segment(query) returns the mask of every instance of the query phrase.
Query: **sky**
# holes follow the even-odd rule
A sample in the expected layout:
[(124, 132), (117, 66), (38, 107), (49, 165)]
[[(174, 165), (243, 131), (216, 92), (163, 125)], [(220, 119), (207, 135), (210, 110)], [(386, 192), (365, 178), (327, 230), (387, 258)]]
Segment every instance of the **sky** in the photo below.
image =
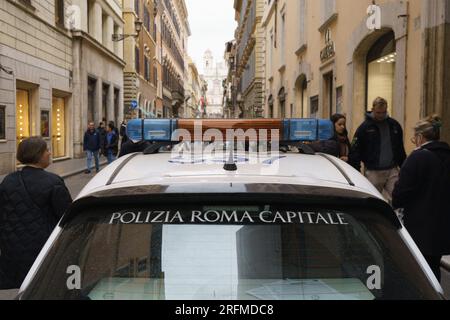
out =
[(188, 48), (189, 54), (196, 64), (201, 74), (203, 70), (202, 64), (204, 52), (209, 48), (213, 53), (215, 62), (223, 60), (225, 48), (225, 43), (234, 39), (234, 33), (237, 25), (234, 18), (233, 0), (185, 0), (188, 11), (190, 28), (191, 28), (191, 37), (189, 37)]

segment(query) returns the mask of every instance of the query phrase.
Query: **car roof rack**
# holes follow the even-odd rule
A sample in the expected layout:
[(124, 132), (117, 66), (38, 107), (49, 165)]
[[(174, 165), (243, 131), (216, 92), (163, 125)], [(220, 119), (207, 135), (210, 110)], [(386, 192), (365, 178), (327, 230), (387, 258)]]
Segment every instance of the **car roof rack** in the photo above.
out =
[(140, 153), (134, 153), (126, 159), (116, 168), (111, 176), (107, 182), (106, 185), (107, 186), (111, 185), (120, 172), (134, 157), (135, 157)]
[(347, 181), (350, 186), (355, 186), (355, 184), (347, 174), (343, 168), (339, 165), (337, 161), (335, 161), (334, 157), (331, 156), (327, 154), (322, 153), (318, 153), (318, 155), (326, 159), (331, 163), (332, 163), (344, 177)]

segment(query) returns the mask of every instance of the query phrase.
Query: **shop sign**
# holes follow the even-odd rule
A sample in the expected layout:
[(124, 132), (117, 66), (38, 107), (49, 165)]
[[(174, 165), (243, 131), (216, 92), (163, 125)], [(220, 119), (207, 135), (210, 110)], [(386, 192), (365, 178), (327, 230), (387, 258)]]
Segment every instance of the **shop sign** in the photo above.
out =
[(368, 16), (366, 24), (368, 29), (372, 31), (375, 30), (380, 30), (381, 28), (381, 8), (377, 5), (370, 5), (367, 10), (367, 14)]
[(331, 31), (329, 28), (326, 32), (325, 37), (325, 48), (320, 52), (320, 56), (322, 63), (328, 60), (333, 57), (334, 57), (335, 53), (335, 47), (334, 43), (331, 38)]

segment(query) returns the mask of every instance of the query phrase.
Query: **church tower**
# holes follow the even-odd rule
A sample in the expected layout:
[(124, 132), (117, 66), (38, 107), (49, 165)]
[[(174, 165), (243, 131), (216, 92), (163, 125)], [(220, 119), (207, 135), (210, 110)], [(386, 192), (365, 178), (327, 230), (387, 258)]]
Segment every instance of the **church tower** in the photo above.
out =
[(204, 57), (204, 64), (203, 66), (205, 75), (211, 75), (214, 69), (214, 60), (212, 52), (209, 49), (205, 52)]

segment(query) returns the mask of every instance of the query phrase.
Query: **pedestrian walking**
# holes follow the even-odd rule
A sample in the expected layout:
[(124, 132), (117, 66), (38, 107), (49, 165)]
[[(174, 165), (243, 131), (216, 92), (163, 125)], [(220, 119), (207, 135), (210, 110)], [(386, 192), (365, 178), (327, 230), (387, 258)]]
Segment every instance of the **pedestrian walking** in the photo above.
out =
[(119, 131), (119, 130), (116, 126), (114, 121), (110, 121), (109, 120), (108, 125), (111, 125), (113, 127), (113, 131), (115, 132), (118, 137), (119, 137), (120, 132)]
[(94, 159), (95, 163), (96, 172), (99, 173), (99, 153), (101, 146), (101, 140), (99, 132), (95, 128), (94, 122), (90, 122), (88, 128), (88, 129), (85, 133), (83, 143), (83, 148), (86, 153), (87, 157), (87, 169), (84, 174), (91, 174), (91, 167), (92, 159)]
[(105, 145), (106, 137), (106, 133), (105, 122), (100, 122), (98, 127), (97, 130), (100, 135), (100, 155), (104, 155), (106, 157)]
[(339, 158), (347, 163), (349, 161), (350, 149), (351, 147), (346, 126), (346, 117), (341, 114), (335, 114), (330, 118), (334, 125), (335, 134), (331, 140), (336, 141), (339, 145)]
[(403, 137), (403, 131), (400, 124), (388, 115), (388, 102), (384, 99), (379, 97), (374, 100), (373, 105), (372, 112), (367, 113), (365, 122), (357, 129), (355, 136), (353, 140), (350, 155), (350, 162), (359, 172), (361, 169), (361, 161), (364, 165), (365, 169), (365, 175), (372, 184), (390, 201), (392, 201), (392, 192), (397, 181), (401, 167), (406, 158)]
[(393, 194), (393, 208), (403, 208), (405, 226), (418, 246), (437, 278), (441, 278), (440, 268), (442, 256), (450, 254), (450, 146), (446, 143), (440, 141), (440, 134), (442, 123), (440, 118), (435, 115), (419, 122), (414, 129), (414, 137), (411, 141), (418, 147), (406, 160), (401, 170), (399, 180), (396, 184)]
[(39, 137), (31, 137), (21, 142), (18, 147), (17, 154), (17, 160), (25, 166), (22, 170), (6, 176), (0, 187), (0, 289), (18, 289), (48, 238), (62, 216), (72, 202), (71, 196), (62, 178), (45, 170), (50, 164), (50, 153), (44, 140)]
[(115, 162), (118, 152), (118, 136), (115, 130), (114, 124), (110, 123), (108, 124), (106, 136), (105, 147), (106, 156), (108, 160), (108, 164), (111, 164), (114, 160)]

